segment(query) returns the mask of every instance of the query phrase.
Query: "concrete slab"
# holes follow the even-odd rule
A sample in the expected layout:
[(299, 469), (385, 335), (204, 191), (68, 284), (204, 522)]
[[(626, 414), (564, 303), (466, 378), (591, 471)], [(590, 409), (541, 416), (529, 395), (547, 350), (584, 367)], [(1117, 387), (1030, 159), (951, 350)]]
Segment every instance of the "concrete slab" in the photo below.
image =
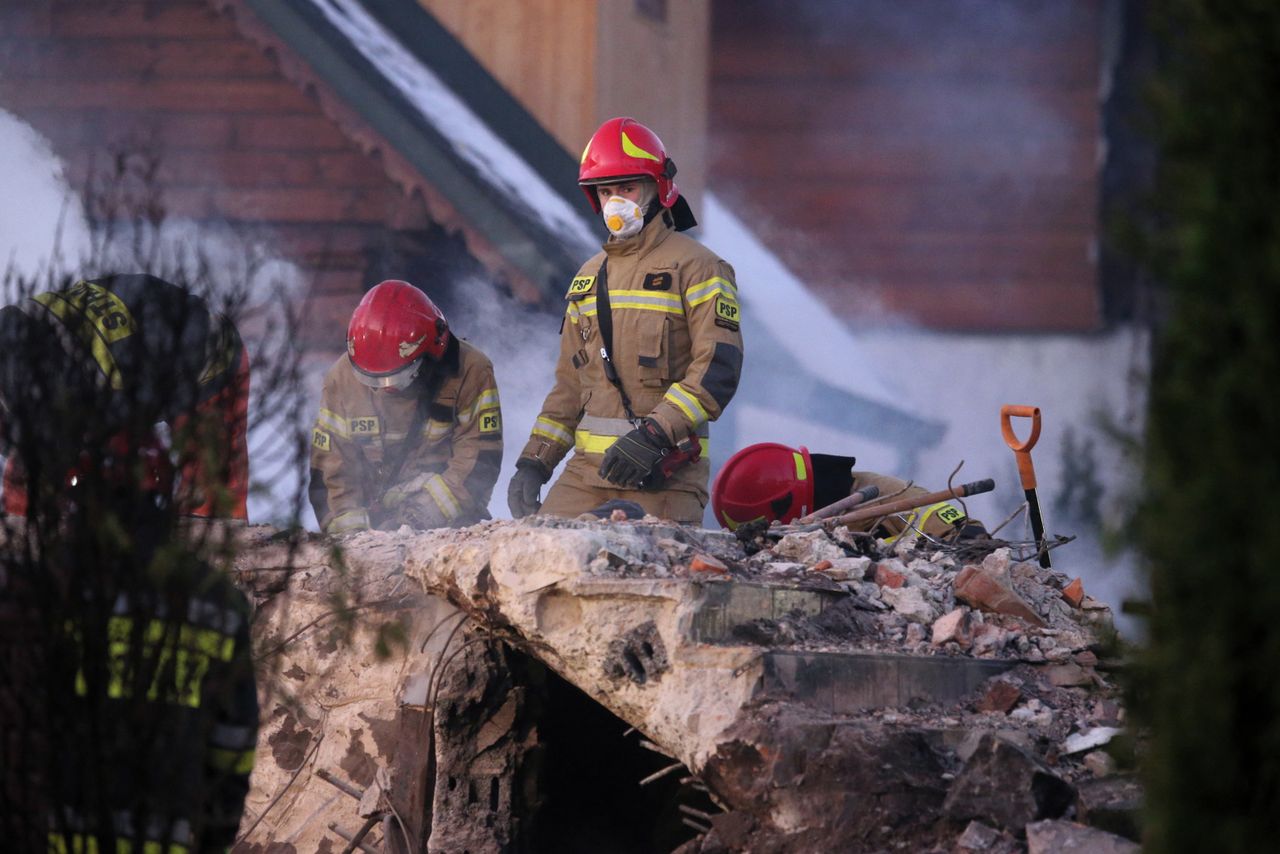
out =
[(777, 619), (796, 611), (808, 616), (820, 614), (824, 609), (846, 597), (842, 593), (819, 590), (737, 582), (728, 582), (703, 585), (702, 599), (697, 607), (690, 626), (690, 640), (700, 643), (736, 642), (732, 629), (759, 619)]
[(1016, 662), (1012, 661), (870, 653), (775, 651), (764, 654), (760, 695), (772, 698), (795, 700), (816, 709), (839, 714), (852, 713), (874, 709), (907, 707), (922, 703), (954, 704), (967, 696), (986, 680), (1011, 668)]

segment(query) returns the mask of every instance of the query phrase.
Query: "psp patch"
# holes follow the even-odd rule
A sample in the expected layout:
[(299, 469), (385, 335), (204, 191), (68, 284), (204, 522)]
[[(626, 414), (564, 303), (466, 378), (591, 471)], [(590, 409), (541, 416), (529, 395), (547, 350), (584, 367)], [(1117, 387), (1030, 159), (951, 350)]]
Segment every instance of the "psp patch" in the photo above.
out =
[(573, 278), (565, 297), (571, 299), (576, 297), (580, 297), (591, 291), (595, 283), (596, 276), (582, 276)]
[(350, 433), (354, 436), (358, 436), (377, 435), (380, 431), (379, 417), (363, 417), (349, 419), (349, 427)]
[(948, 503), (940, 506), (936, 512), (936, 516), (944, 523), (955, 525), (962, 521), (966, 518), (964, 513), (960, 509)]
[(736, 300), (722, 294), (715, 297), (715, 312), (717, 324), (731, 328), (736, 329), (740, 323), (740, 309)]
[(481, 413), (479, 417), (479, 433), (486, 434), (497, 433), (501, 431), (501, 416), (499, 411)]
[(331, 437), (327, 432), (318, 428), (313, 428), (313, 439), (312, 443), (315, 448), (321, 451), (328, 452), (332, 450), (331, 445)]

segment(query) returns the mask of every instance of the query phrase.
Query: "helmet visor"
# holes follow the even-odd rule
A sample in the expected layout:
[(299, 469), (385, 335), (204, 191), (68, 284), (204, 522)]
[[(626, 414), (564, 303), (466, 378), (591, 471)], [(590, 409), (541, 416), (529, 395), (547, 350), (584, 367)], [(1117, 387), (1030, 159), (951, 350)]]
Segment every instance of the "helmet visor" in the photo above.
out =
[(381, 374), (373, 374), (365, 371), (354, 365), (356, 375), (361, 382), (370, 388), (403, 391), (410, 386), (420, 371), (423, 361), (423, 356), (419, 358), (397, 370)]

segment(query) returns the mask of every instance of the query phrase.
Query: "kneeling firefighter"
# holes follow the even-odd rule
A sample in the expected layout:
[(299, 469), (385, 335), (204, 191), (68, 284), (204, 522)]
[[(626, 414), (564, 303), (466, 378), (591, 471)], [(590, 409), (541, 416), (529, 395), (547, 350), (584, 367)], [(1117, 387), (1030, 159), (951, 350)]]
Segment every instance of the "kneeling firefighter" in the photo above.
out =
[[(713, 512), (719, 524), (732, 530), (755, 520), (788, 523), (868, 487), (877, 487), (879, 499), (910, 498), (929, 494), (927, 490), (892, 476), (854, 469), (854, 457), (811, 453), (805, 446), (794, 448), (776, 443), (760, 443), (741, 449), (726, 462), (715, 481), (712, 497)], [(935, 540), (944, 541), (986, 533), (980, 521), (968, 519), (959, 504), (944, 501), (852, 525), (850, 530), (872, 532), (891, 542), (911, 530)]]
[(465, 526), (489, 518), (486, 508), (500, 468), (503, 449), (499, 398), (492, 363), (479, 349), (453, 335), (442, 313), (425, 293), (408, 282), (387, 279), (367, 292), (353, 313), (348, 327), (347, 350), (328, 371), (312, 439), (310, 497), (319, 524), (327, 534), (404, 525), (419, 529)]

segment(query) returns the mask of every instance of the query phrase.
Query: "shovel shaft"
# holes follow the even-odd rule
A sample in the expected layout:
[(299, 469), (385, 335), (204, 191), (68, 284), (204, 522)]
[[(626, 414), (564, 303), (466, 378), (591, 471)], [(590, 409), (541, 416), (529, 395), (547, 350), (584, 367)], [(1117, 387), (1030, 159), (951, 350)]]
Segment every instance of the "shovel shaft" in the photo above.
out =
[(1045, 539), (1043, 522), (1035, 489), (1026, 489), (1024, 493), (1027, 501), (1032, 530), (1039, 552), (1039, 563), (1044, 568), (1050, 568), (1051, 564), (1049, 553), (1045, 547)]

